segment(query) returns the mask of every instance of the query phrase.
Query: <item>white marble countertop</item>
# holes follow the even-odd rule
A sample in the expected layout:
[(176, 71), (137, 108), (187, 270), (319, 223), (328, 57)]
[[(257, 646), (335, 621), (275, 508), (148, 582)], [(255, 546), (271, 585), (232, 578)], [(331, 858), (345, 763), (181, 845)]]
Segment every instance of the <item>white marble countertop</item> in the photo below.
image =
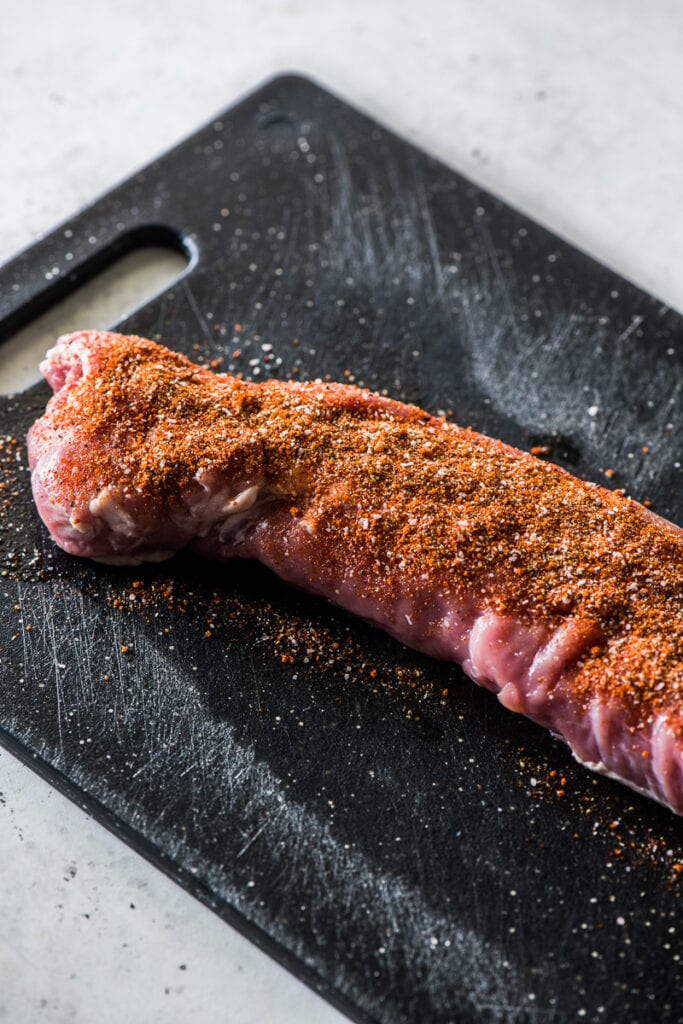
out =
[[(683, 156), (683, 8), (673, 0), (646, 7), (634, 0), (516, 0), (424, 0), (419, 5), (402, 0), (274, 0), (240, 4), (234, 0), (172, 0), (142, 7), (137, 0), (101, 4), (78, 0), (28, 0), (5, 16), (0, 41), (0, 87), (4, 142), (0, 176), (0, 262), (159, 154), (272, 73), (293, 69), (310, 75), (674, 306), (683, 310), (683, 210), (679, 197)], [(0, 757), (0, 1020), (86, 1023), (131, 1020), (293, 1024), (341, 1022), (339, 1014), (5, 752)], [(9, 374), (0, 347), (0, 382)]]

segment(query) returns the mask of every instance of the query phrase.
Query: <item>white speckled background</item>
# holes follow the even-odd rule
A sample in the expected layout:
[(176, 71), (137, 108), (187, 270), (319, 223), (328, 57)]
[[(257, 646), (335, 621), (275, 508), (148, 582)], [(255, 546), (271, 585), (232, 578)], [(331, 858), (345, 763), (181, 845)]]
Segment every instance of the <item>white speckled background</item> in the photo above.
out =
[[(6, 12), (0, 37), (0, 97), (4, 146), (0, 169), (0, 262), (144, 164), (275, 71), (298, 70), (316, 79), (679, 309), (683, 309), (683, 213), (680, 200), (683, 157), (683, 8), (673, 0), (662, 0), (648, 9), (633, 0), (516, 0), (425, 0), (417, 5), (400, 0), (238, 3), (233, 0), (168, 0), (153, 7), (128, 0), (108, 3), (32, 0)], [(0, 1020), (15, 1022), (163, 1021), (299, 1024), (342, 1020), (330, 1007), (4, 752), (0, 755)], [(9, 372), (0, 352), (0, 381), (5, 391)]]

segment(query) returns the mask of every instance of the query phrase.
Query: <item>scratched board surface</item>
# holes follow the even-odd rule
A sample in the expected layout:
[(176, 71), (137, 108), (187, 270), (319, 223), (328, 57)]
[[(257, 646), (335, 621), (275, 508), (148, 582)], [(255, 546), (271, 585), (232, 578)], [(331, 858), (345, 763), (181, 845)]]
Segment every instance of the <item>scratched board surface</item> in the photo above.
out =
[[(79, 562), (54, 549), (32, 506), (22, 438), (49, 395), (42, 383), (0, 405), (0, 661), (2, 742), (356, 1020), (377, 1022), (682, 1021), (680, 915), (683, 839), (680, 819), (614, 783), (592, 776), (543, 730), (507, 712), (454, 668), (415, 654), (358, 620), (289, 588), (255, 564), (215, 566), (182, 556), (166, 564), (127, 571)], [(682, 317), (303, 78), (288, 76), (272, 82), (0, 270), (1, 333), (6, 336), (119, 253), (145, 241), (170, 242), (193, 256), (184, 279), (121, 324), (208, 363), (258, 379), (323, 376), (360, 383), (438, 411), (527, 450), (535, 446), (580, 476), (627, 491), (677, 522), (683, 519), (681, 485)]]

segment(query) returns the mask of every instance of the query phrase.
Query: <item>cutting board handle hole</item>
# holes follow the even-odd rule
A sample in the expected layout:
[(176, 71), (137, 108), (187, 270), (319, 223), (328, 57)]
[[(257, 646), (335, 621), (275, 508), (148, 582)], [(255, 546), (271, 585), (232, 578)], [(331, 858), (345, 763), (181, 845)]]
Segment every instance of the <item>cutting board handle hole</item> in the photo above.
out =
[(259, 115), (257, 121), (259, 128), (263, 130), (270, 129), (290, 129), (294, 127), (296, 123), (296, 119), (290, 113), (276, 109), (265, 112)]
[[(187, 270), (193, 259), (191, 251), (168, 229), (160, 227), (158, 231), (142, 229), (120, 239), (112, 246), (82, 262), (62, 280), (58, 298), (46, 307), (46, 294), (38, 296), (19, 312), (21, 327), (0, 344), (0, 395), (16, 394), (34, 384), (40, 377), (38, 365), (59, 334), (86, 328), (108, 329), (167, 289)], [(37, 305), (41, 309), (40, 316), (33, 316)], [(74, 237), (73, 248), (78, 249)]]
[(284, 110), (273, 109), (259, 114), (256, 121), (258, 129), (264, 137), (265, 142), (271, 152), (276, 153), (283, 152), (295, 146), (300, 127), (300, 122), (294, 115)]

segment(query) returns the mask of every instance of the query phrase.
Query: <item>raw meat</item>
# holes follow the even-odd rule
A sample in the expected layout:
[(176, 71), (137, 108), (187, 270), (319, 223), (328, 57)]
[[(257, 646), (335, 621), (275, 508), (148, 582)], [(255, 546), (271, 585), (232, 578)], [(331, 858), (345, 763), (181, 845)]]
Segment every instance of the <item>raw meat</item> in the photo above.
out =
[(419, 410), (357, 388), (335, 384), (268, 381), (258, 384), (210, 372), (148, 340), (86, 331), (61, 338), (42, 366), (56, 393), (28, 437), (35, 501), (56, 542), (70, 553), (117, 565), (166, 559), (185, 546), (211, 559), (258, 558), (287, 580), (355, 612), (421, 652), (460, 663), (471, 678), (496, 693), (501, 703), (562, 735), (578, 759), (683, 813), (683, 531), (627, 498), (575, 478), (555, 466)]

